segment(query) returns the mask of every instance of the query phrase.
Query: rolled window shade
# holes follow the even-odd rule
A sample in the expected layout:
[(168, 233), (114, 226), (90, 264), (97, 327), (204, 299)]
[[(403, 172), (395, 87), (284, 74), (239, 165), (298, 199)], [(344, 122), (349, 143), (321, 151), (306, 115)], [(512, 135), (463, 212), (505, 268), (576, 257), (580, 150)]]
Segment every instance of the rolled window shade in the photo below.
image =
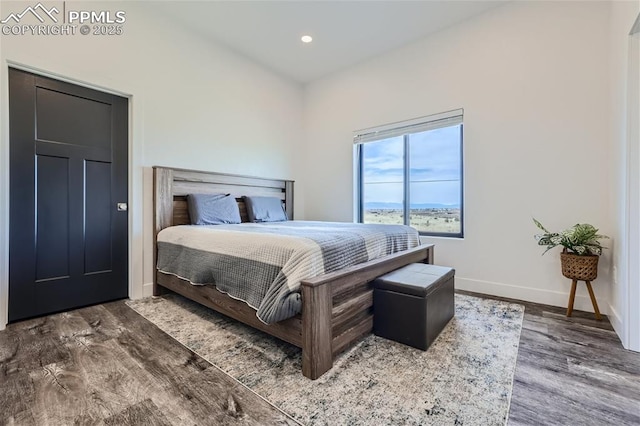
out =
[(384, 125), (374, 127), (355, 131), (353, 139), (355, 144), (370, 142), (408, 134), (420, 132), (458, 125), (463, 123), (463, 109), (454, 110), (442, 113)]

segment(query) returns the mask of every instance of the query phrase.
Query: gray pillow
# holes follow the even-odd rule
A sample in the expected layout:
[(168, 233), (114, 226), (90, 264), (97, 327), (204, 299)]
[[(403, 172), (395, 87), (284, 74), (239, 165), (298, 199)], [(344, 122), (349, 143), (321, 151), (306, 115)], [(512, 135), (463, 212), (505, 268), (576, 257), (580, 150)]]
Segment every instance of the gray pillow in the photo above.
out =
[(189, 194), (187, 198), (189, 209), (191, 223), (195, 225), (203, 225), (232, 224), (241, 223), (239, 209), (235, 198), (228, 194)]
[(287, 216), (280, 199), (275, 197), (257, 196), (243, 196), (247, 210), (248, 218), (250, 222), (268, 222), (287, 221)]

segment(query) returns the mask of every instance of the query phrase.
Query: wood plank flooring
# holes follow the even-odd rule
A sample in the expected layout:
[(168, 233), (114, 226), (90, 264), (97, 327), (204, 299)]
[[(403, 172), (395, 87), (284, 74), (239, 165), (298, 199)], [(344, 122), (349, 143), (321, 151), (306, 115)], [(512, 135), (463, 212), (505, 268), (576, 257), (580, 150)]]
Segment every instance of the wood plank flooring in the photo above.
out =
[[(102, 424), (107, 425), (246, 425), (297, 424), (292, 419), (178, 343), (119, 301), (9, 325), (0, 335), (0, 425), (25, 425)], [(564, 309), (517, 301), (526, 307), (514, 382), (509, 421), (509, 425), (640, 425), (640, 354), (624, 350), (607, 320), (595, 321), (592, 314), (575, 311), (573, 319), (564, 317)], [(489, 297), (466, 292), (461, 293)]]
[(564, 316), (567, 309), (459, 291), (461, 293), (501, 300), (511, 301), (525, 305), (525, 313), (517, 361), (508, 425), (582, 425), (586, 426), (615, 425), (640, 425), (640, 353), (625, 350), (608, 320), (595, 321), (593, 313), (574, 311), (571, 319)]
[(282, 412), (174, 340), (119, 301), (9, 325), (0, 335), (0, 425), (89, 425), (235, 425), (298, 424)]

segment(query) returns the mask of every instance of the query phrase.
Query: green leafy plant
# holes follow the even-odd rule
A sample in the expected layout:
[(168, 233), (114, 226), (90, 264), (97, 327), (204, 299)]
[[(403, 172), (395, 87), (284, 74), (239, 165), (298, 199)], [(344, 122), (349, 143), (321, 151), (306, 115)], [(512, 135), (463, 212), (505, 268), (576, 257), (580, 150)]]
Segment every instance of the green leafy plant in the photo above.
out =
[(539, 245), (547, 247), (543, 254), (557, 246), (562, 246), (564, 252), (571, 252), (578, 255), (601, 255), (602, 250), (607, 248), (602, 246), (599, 240), (610, 238), (607, 236), (598, 234), (599, 230), (589, 224), (577, 224), (567, 229), (560, 232), (550, 232), (538, 221), (534, 218), (533, 220), (537, 227), (544, 232), (534, 236)]

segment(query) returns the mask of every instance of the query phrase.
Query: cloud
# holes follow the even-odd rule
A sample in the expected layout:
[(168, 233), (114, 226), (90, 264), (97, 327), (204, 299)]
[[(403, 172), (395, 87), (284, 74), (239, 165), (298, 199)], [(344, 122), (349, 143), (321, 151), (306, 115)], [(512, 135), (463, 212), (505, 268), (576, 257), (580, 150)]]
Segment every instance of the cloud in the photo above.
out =
[[(461, 152), (459, 126), (454, 126), (409, 135), (410, 199), (412, 204), (425, 203), (460, 204)], [(403, 202), (404, 162), (404, 144), (403, 137), (396, 137), (377, 142), (365, 143), (362, 148), (363, 158), (364, 202)]]

